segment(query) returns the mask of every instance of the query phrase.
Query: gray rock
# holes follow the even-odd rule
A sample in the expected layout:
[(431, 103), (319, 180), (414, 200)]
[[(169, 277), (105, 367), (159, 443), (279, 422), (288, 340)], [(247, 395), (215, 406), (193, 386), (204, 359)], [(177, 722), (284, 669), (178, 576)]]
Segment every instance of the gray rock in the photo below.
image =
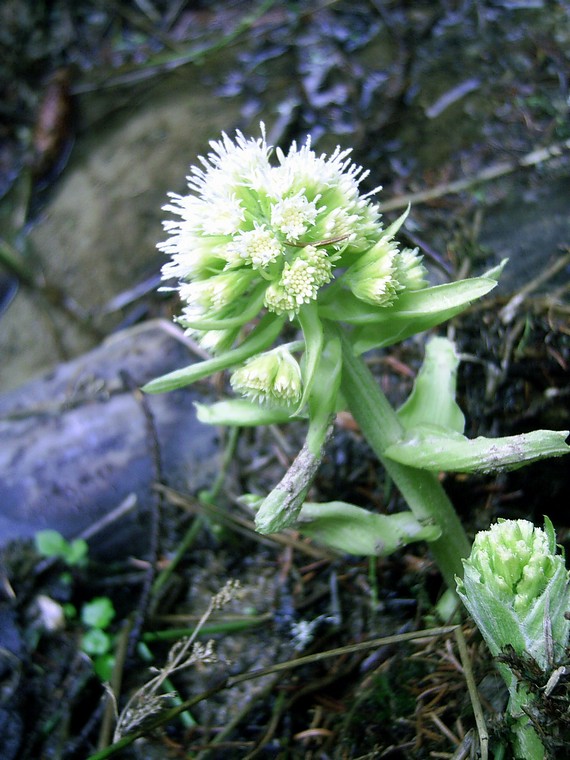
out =
[(154, 486), (161, 471), (165, 484), (192, 493), (209, 486), (218, 468), (217, 430), (197, 422), (193, 402), (205, 396), (196, 386), (160, 395), (143, 395), (138, 388), (148, 380), (189, 364), (194, 360), (176, 327), (159, 320), (117, 334), (92, 351), (0, 397), (0, 546), (12, 539), (33, 536), (39, 529), (54, 528), (67, 537), (77, 536), (134, 494), (137, 507), (125, 518), (97, 536), (94, 547), (107, 556), (145, 550), (148, 510), (156, 496)]

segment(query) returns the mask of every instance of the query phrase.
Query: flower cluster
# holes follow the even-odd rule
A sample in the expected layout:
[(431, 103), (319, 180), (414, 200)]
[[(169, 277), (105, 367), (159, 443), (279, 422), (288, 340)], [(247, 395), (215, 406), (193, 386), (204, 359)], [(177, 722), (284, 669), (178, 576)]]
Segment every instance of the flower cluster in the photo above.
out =
[(489, 530), (478, 533), (474, 542), (470, 561), (478, 570), (483, 583), (492, 584), (497, 594), (513, 605), (514, 611), (523, 612), (541, 594), (554, 573), (556, 568), (555, 557), (549, 550), (548, 539), (544, 531), (525, 520), (507, 520), (492, 526)]
[(457, 591), (477, 625), (497, 663), (509, 691), (508, 711), (513, 739), (514, 757), (518, 759), (543, 760), (546, 754), (543, 739), (547, 734), (536, 730), (542, 723), (537, 694), (530, 686), (520, 665), (530, 658), (546, 677), (566, 655), (570, 630), (570, 621), (567, 617), (570, 600), (569, 576), (563, 555), (557, 553), (555, 532), (551, 522), (545, 517), (544, 531), (525, 520), (501, 520), (489, 529), (476, 535), (469, 559), (464, 560), (464, 579), (457, 579)]
[(293, 319), (305, 305), (316, 301), (319, 291), (338, 276), (359, 300), (381, 306), (393, 304), (402, 288), (419, 289), (425, 285), (424, 271), (416, 251), (400, 250), (379, 221), (378, 209), (367, 194), (360, 193), (359, 186), (368, 173), (348, 159), (350, 151), (338, 148), (329, 156), (314, 153), (309, 137), (300, 148), (294, 142), (287, 153), (267, 145), (263, 124), (260, 139), (246, 139), (238, 130), (234, 141), (224, 133), (221, 140), (211, 142), (212, 151), (190, 170), (187, 195), (170, 194), (171, 202), (164, 209), (180, 217), (163, 224), (170, 237), (158, 247), (172, 258), (163, 268), (163, 279), (175, 278), (184, 306), (180, 322), (210, 349), (222, 351), (232, 345), (242, 325), (264, 309)]
[(569, 586), (564, 557), (556, 552), (556, 539), (551, 522), (545, 519), (545, 530), (535, 527), (530, 521), (520, 520), (501, 520), (486, 531), (481, 531), (476, 535), (469, 560), (464, 560), (465, 576), (458, 583), (458, 592), (482, 632), (493, 655), (497, 655), (507, 646), (513, 647), (517, 654), (530, 653), (545, 671), (551, 656), (546, 636), (548, 632), (562, 652), (568, 640), (570, 622), (566, 618), (569, 601)]

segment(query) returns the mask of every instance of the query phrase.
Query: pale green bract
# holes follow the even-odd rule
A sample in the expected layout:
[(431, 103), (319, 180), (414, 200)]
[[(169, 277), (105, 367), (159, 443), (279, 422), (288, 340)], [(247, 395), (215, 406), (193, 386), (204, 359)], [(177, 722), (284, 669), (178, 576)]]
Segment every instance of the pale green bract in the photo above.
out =
[(412, 542), (420, 540), (433, 541), (441, 535), (441, 530), (436, 526), (427, 522), (421, 524), (410, 511), (406, 511), (390, 515), (374, 513), (351, 504), (339, 501), (325, 503), (317, 503), (305, 502), (298, 516), (299, 527), (302, 532), (327, 546), (343, 553), (365, 556), (383, 556), (388, 555)]

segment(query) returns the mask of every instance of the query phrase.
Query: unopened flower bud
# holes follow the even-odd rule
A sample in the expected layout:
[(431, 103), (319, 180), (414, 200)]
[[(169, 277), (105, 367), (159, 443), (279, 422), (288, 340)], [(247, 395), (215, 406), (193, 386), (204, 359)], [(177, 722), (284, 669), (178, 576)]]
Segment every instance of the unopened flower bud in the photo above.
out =
[(530, 657), (545, 674), (551, 671), (565, 654), (570, 630), (567, 614), (570, 605), (569, 578), (563, 556), (556, 553), (556, 539), (552, 523), (546, 517), (544, 531), (525, 520), (503, 520), (476, 535), (470, 557), (464, 561), (465, 577), (457, 580), (458, 593), (481, 632), (493, 656), (498, 657), (499, 669), (510, 692), (508, 711), (511, 717), (514, 740), (514, 756), (518, 759), (543, 760), (546, 751), (535, 726), (540, 725), (540, 717), (536, 710), (536, 699), (518, 667), (511, 668), (512, 656), (519, 657), (521, 662)]
[(548, 521), (544, 531), (525, 520), (502, 520), (488, 530), (477, 533), (469, 559), (464, 561), (465, 573), (463, 581), (458, 581), (458, 592), (484, 635), (492, 654), (496, 655), (509, 644), (519, 654), (526, 652), (532, 656), (544, 670), (548, 665), (548, 643), (545, 636), (547, 627), (557, 639), (561, 650), (566, 646), (570, 625), (564, 614), (570, 606), (568, 575), (563, 557), (557, 553), (554, 532)]
[(285, 406), (295, 405), (300, 401), (302, 394), (302, 383), (300, 367), (290, 352), (285, 349), (277, 349), (253, 357), (242, 367), (235, 371), (230, 378), (230, 383), (235, 391), (257, 402)]

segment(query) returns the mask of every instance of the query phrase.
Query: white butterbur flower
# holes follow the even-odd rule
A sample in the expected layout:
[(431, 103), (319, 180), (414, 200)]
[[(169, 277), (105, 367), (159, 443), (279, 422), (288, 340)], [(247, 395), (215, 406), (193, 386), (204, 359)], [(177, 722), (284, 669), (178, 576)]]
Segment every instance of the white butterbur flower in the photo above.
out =
[(249, 264), (256, 269), (260, 269), (277, 260), (283, 254), (283, 248), (271, 230), (267, 229), (266, 224), (256, 224), (254, 229), (238, 233), (233, 241), (228, 246), (227, 251), (229, 262), (234, 265), (240, 263)]
[(418, 253), (418, 249), (411, 250), (407, 248), (400, 251), (396, 257), (395, 261), (397, 272), (397, 277), (400, 289), (419, 290), (427, 286), (427, 281), (426, 277), (427, 273), (426, 269), (422, 263), (422, 257)]
[(243, 293), (247, 290), (253, 276), (252, 272), (243, 271), (229, 271), (214, 275), (208, 279), (182, 283), (180, 287), (180, 296), (189, 306), (197, 309), (205, 315), (217, 312), (224, 307), (230, 304)]
[(250, 186), (254, 184), (254, 178), (258, 183), (260, 178), (269, 167), (268, 157), (270, 150), (266, 143), (263, 129), (261, 138), (249, 140), (238, 130), (234, 141), (225, 133), (222, 133), (222, 139), (210, 142), (211, 151), (206, 157), (200, 156), (199, 160), (204, 168), (193, 166), (187, 179), (189, 188), (205, 200), (211, 200), (213, 196), (226, 194), (232, 188), (242, 186), (244, 178), (248, 180)]
[(163, 279), (177, 279), (179, 294), (185, 304), (180, 322), (205, 345), (218, 345), (218, 340), (205, 340), (209, 330), (226, 336), (222, 344), (227, 347), (228, 335), (238, 336), (241, 314), (245, 325), (262, 309), (294, 319), (304, 307), (318, 300), (320, 291), (338, 275), (341, 287), (348, 286), (359, 299), (381, 306), (392, 304), (403, 287), (421, 287), (422, 281), (419, 259), (410, 254), (398, 254), (398, 248), (379, 221), (378, 206), (358, 188), (368, 173), (350, 160), (350, 150), (336, 149), (330, 156), (314, 153), (309, 137), (301, 147), (293, 142), (287, 153), (277, 148), (272, 162), (272, 147), (267, 145), (263, 124), (260, 139), (247, 139), (239, 130), (233, 140), (226, 134), (210, 143), (211, 151), (189, 170), (187, 195), (172, 194), (165, 209), (179, 218), (163, 223), (169, 237), (157, 247), (172, 258), (163, 268)]
[(288, 314), (292, 319), (303, 304), (309, 303), (316, 298), (320, 287), (329, 282), (332, 277), (332, 265), (336, 256), (329, 256), (323, 249), (319, 249), (309, 245), (290, 263), (286, 262), (280, 279), (277, 283), (273, 283), (267, 288), (265, 296), (265, 305), (272, 311), (278, 314)]
[(202, 203), (200, 209), (200, 224), (202, 230), (205, 235), (230, 235), (235, 233), (239, 229), (245, 218), (245, 213), (241, 202), (236, 196), (220, 196), (212, 203)]
[(274, 228), (286, 236), (289, 240), (294, 241), (301, 237), (315, 222), (317, 214), (317, 208), (314, 200), (312, 203), (307, 200), (306, 196), (301, 193), (291, 197), (284, 198), (272, 205), (271, 216), (271, 222)]
[(324, 239), (335, 239), (347, 241), (351, 243), (357, 242), (360, 247), (368, 247), (370, 242), (366, 239), (362, 240), (358, 238), (356, 224), (359, 220), (357, 214), (350, 214), (345, 208), (339, 207), (331, 210), (324, 218), (321, 226)]

